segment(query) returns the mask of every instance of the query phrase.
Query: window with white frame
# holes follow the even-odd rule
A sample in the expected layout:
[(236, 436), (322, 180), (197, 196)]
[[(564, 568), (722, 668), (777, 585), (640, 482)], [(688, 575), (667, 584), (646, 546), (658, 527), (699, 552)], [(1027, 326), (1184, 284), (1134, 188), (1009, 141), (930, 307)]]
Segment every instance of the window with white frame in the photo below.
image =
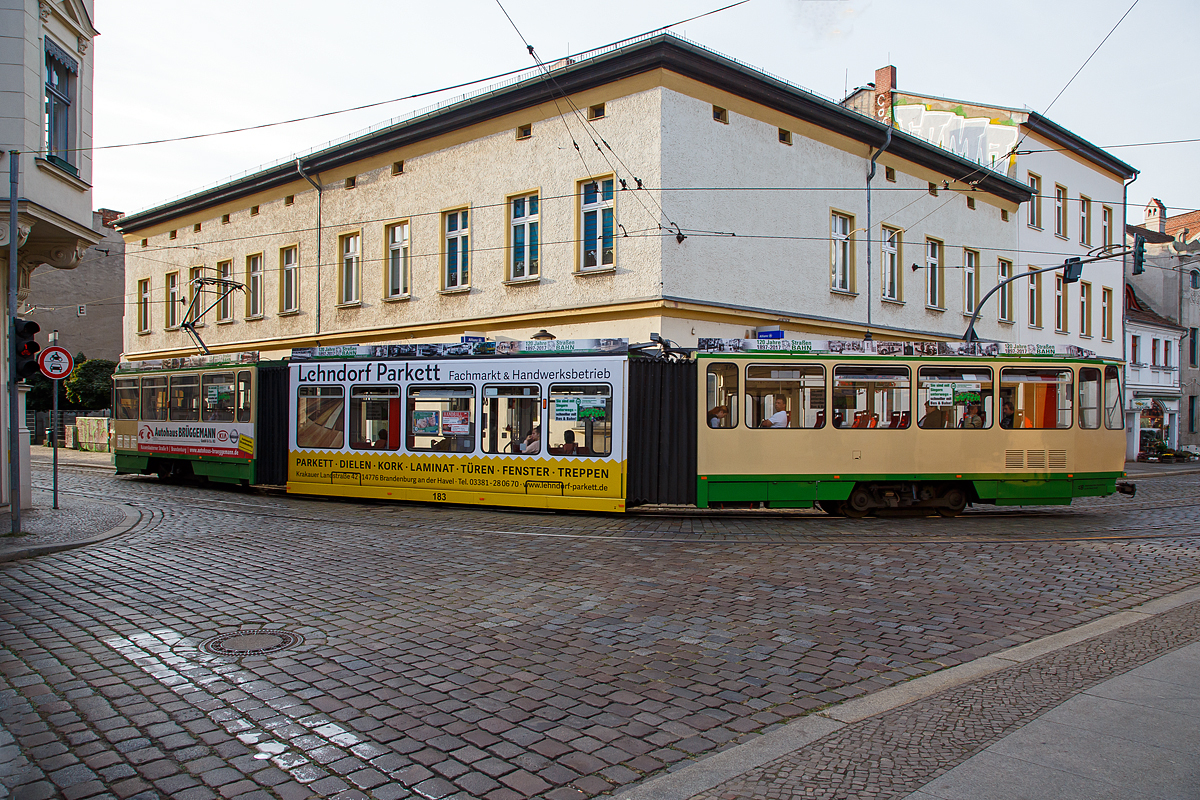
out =
[[(218, 307), (218, 322), (232, 320), (232, 309), (231, 294), (228, 290), (228, 285), (222, 285), (219, 290), (221, 293), (221, 297)], [(227, 282), (232, 281), (232, 261), (218, 262), (217, 269), (219, 279)]]
[(186, 296), (188, 304), (184, 320), (199, 326), (203, 324), (202, 320), (198, 315), (204, 310), (200, 306), (201, 301), (197, 299), (201, 293), (201, 286), (198, 282), (203, 276), (203, 266), (190, 267)]
[(615, 266), (615, 238), (614, 182), (612, 178), (586, 181), (580, 188), (580, 204), (582, 236), (580, 262), (581, 270), (610, 268)]
[(255, 254), (247, 257), (246, 265), (247, 289), (247, 318), (257, 318), (263, 316), (263, 279), (262, 254)]
[(138, 332), (148, 332), (150, 328), (151, 283), (149, 279), (138, 280)]
[(469, 258), (469, 211), (465, 209), (444, 213), (444, 270), (443, 288), (447, 290), (469, 287), (470, 283)]
[(901, 280), (902, 274), (900, 264), (901, 232), (897, 229), (883, 227), (881, 243), (882, 295), (885, 299), (897, 301), (901, 300)]
[(1028, 174), (1028, 184), (1032, 194), (1030, 201), (1028, 222), (1029, 226), (1040, 229), (1042, 226), (1042, 199), (1041, 194), (1042, 184), (1040, 176), (1030, 173)]
[(1113, 293), (1111, 288), (1102, 288), (1101, 299), (1101, 321), (1102, 329), (1101, 334), (1103, 339), (1111, 341), (1113, 337)]
[[(999, 291), (999, 320), (1005, 322), (1013, 322), (1013, 283), (1007, 283)], [(1012, 262), (1001, 259), (998, 263), (998, 281), (1002, 282), (1013, 277), (1013, 267)]]
[(176, 328), (179, 323), (180, 296), (179, 275), (178, 271), (166, 275), (167, 306), (166, 315), (166, 328)]
[(77, 169), (71, 164), (75, 159), (72, 144), (71, 117), (72, 83), (79, 70), (78, 62), (47, 37), (45, 57), (44, 130), (47, 159), (75, 174)]
[(539, 199), (537, 193), (524, 196), (512, 198), (509, 204), (511, 229), (510, 233), (511, 257), (509, 275), (509, 280), (520, 280), (539, 277)]
[(1151, 345), (1151, 366), (1159, 366), (1159, 348), (1160, 340), (1153, 337)]
[(385, 286), (387, 298), (392, 299), (406, 296), (410, 293), (409, 286), (409, 259), (410, 253), (409, 222), (402, 222), (391, 225), (386, 229), (388, 250)]
[(1065, 238), (1068, 236), (1068, 222), (1067, 215), (1068, 211), (1067, 188), (1060, 185), (1055, 185), (1055, 235)]
[(280, 249), (280, 313), (287, 313), (299, 311), (299, 278), (298, 247), (291, 246)]
[(1109, 246), (1113, 244), (1113, 209), (1107, 206), (1102, 206), (1102, 245)]
[(835, 291), (849, 292), (853, 291), (853, 272), (851, 232), (853, 228), (853, 217), (836, 212), (831, 213), (831, 289)]
[(340, 261), (338, 302), (342, 305), (352, 304), (360, 302), (361, 254), (361, 236), (358, 232), (340, 236)]
[(1091, 319), (1092, 307), (1092, 288), (1090, 283), (1086, 282), (1080, 282), (1080, 295), (1079, 308), (1080, 312), (1079, 331), (1080, 336), (1087, 337), (1092, 337), (1092, 323)]
[(1066, 333), (1068, 330), (1068, 310), (1067, 306), (1069, 291), (1063, 280), (1062, 274), (1055, 274), (1055, 331), (1061, 333)]
[(940, 309), (944, 307), (944, 299), (942, 251), (942, 242), (932, 239), (927, 239), (925, 267), (927, 291), (926, 296), (926, 306)]
[[(1035, 328), (1042, 328), (1042, 274), (1029, 274), (1028, 281), (1028, 304), (1029, 326)], [(1031, 272), (1035, 268), (1030, 267)]]
[(964, 250), (963, 285), (963, 306), (965, 314), (973, 314), (978, 303), (979, 293), (979, 252), (971, 250)]
[(1081, 245), (1090, 246), (1091, 242), (1091, 199), (1081, 195), (1079, 200), (1080, 206), (1080, 229), (1079, 240)]
[(1173, 361), (1173, 349), (1171, 340), (1167, 339), (1163, 341), (1163, 366), (1166, 368), (1171, 368)]

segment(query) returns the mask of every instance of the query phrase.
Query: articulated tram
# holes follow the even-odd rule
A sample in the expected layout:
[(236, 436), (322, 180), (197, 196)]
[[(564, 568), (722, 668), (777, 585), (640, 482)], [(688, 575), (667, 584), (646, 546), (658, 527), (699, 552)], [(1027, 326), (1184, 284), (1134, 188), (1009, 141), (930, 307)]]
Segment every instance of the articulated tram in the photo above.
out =
[(650, 352), (621, 340), (342, 346), (294, 350), (289, 359), (262, 362), (254, 353), (123, 364), (114, 377), (114, 449), (117, 472), (174, 478), (192, 475), (243, 485), (286, 486), (288, 492), (312, 495), (613, 512), (639, 506), (811, 508), (854, 517), (905, 509), (954, 516), (970, 504), (1068, 504), (1075, 497), (1111, 495), (1123, 473), (1125, 447), (1119, 364), (1073, 348), (910, 342), (702, 340), (696, 352)]

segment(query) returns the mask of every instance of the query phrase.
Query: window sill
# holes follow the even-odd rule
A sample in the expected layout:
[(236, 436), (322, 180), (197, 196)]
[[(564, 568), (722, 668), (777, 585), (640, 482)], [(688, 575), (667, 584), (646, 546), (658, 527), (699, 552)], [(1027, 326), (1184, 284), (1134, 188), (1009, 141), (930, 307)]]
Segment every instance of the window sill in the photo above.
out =
[(1028, 327), (1033, 330), (1042, 330), (1044, 326), (1038, 325), (1034, 325), (1032, 324), (1028, 326)]
[(576, 270), (574, 274), (578, 277), (585, 277), (599, 275), (615, 274), (616, 270), (615, 266), (610, 266), (606, 267), (596, 267)]
[(147, 336), (151, 334), (153, 332), (150, 330), (139, 330), (141, 331), (137, 331), (137, 335), (140, 336)]
[(1066, 330), (1056, 329), (1055, 332), (1058, 335), (1069, 335), (1070, 331)]
[(459, 295), (469, 293), (473, 287), (469, 286), (464, 286), (449, 288), (439, 289), (438, 294), (446, 296), (451, 295)]
[(944, 307), (928, 305), (924, 308), (929, 311), (933, 311), (941, 313), (944, 313), (947, 309)]
[(246, 321), (258, 321), (264, 319), (264, 314), (257, 314), (255, 315), (247, 315), (245, 318)]
[(854, 298), (858, 296), (858, 292), (843, 289), (833, 288), (831, 287), (829, 291), (832, 294), (850, 298)]
[(1092, 335), (1088, 334), (1082, 334), (1082, 333), (1078, 336), (1082, 339), (1089, 339), (1089, 340), (1093, 338)]
[(38, 168), (60, 179), (69, 184), (78, 191), (84, 192), (90, 190), (92, 186), (67, 170), (42, 157), (35, 157), (35, 163)]
[(362, 304), (360, 300), (358, 301), (354, 301), (343, 303), (335, 304), (335, 308), (340, 309), (344, 309), (359, 308)]
[(407, 293), (383, 298), (382, 301), (386, 303), (394, 303), (405, 302), (411, 300), (411, 294)]
[(290, 309), (278, 313), (278, 316), (282, 317), (299, 315), (301, 309)]
[(1030, 224), (1026, 226), (1033, 230), (1041, 232), (1044, 230), (1040, 225), (1036, 225)]
[(1059, 233), (1054, 233), (1055, 237), (1061, 240), (1066, 241), (1070, 241), (1069, 236)]
[(906, 305), (906, 302), (900, 299), (884, 297), (881, 298), (881, 302), (898, 306), (902, 306)]
[(229, 325), (235, 322), (235, 319), (231, 318), (229, 319), (217, 320), (217, 325)]
[(1015, 324), (1015, 320), (999, 318), (997, 321), (998, 324), (1007, 325), (1011, 326)]
[(540, 283), (540, 275), (511, 279), (503, 281), (502, 284), (506, 286), (517, 286), (535, 284)]

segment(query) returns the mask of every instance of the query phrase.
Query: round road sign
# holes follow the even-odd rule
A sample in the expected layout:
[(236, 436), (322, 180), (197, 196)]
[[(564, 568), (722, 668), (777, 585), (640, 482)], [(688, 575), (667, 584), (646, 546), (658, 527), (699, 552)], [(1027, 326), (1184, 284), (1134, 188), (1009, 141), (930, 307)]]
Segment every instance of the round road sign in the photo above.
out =
[(46, 377), (53, 379), (63, 379), (69, 376), (74, 367), (72, 355), (64, 348), (57, 346), (51, 346), (41, 351), (38, 360), (38, 364), (41, 371)]

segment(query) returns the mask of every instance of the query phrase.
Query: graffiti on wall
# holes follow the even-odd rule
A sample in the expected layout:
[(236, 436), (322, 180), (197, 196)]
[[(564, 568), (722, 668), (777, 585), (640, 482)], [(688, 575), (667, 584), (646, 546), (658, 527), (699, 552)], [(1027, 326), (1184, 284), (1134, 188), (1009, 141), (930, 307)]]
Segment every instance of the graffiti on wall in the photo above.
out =
[(931, 110), (922, 104), (896, 105), (893, 109), (896, 127), (905, 132), (926, 140), (961, 157), (999, 172), (1010, 174), (1015, 167), (1015, 156), (1010, 155), (1019, 138), (1019, 127), (1012, 124), (996, 124), (986, 117), (966, 117), (953, 111)]

